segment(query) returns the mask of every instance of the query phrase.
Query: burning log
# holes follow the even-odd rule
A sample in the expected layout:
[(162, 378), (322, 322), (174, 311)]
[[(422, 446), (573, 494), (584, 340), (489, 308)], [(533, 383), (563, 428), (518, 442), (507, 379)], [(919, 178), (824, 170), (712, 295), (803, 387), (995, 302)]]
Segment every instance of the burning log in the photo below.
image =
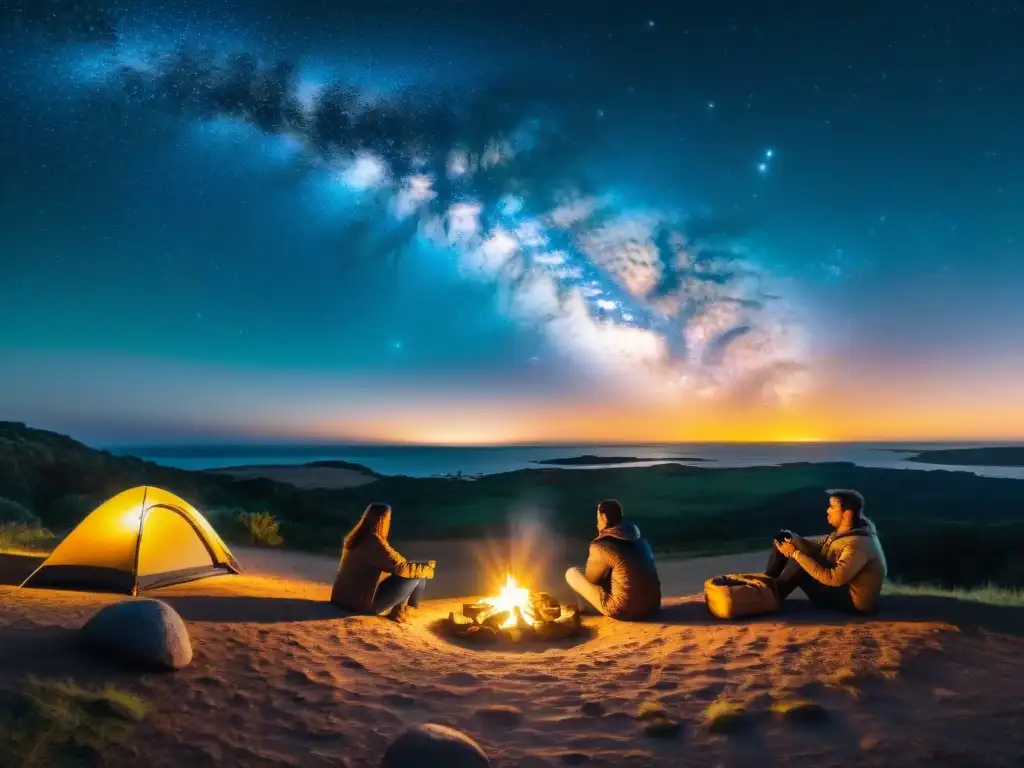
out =
[(480, 614), (493, 611), (492, 605), (484, 601), (479, 601), (472, 604), (463, 604), (463, 615), (473, 621), (477, 621)]
[(561, 606), (558, 601), (549, 594), (545, 592), (536, 592), (531, 594), (531, 605), (534, 617), (539, 621), (553, 621), (558, 619), (561, 615)]
[(547, 592), (531, 592), (520, 586), (509, 574), (499, 596), (462, 604), (462, 617), (451, 612), (446, 620), (441, 622), (440, 627), (445, 634), (490, 645), (505, 640), (515, 643), (526, 641), (548, 641), (562, 639), (578, 633), (582, 626), (578, 610), (573, 607), (563, 606)]
[(578, 609), (569, 607), (563, 616), (556, 620), (540, 622), (535, 628), (537, 638), (542, 640), (549, 641), (567, 638), (577, 632), (582, 626)]
[(482, 626), (497, 630), (501, 628), (511, 615), (509, 611), (496, 611), (480, 622)]

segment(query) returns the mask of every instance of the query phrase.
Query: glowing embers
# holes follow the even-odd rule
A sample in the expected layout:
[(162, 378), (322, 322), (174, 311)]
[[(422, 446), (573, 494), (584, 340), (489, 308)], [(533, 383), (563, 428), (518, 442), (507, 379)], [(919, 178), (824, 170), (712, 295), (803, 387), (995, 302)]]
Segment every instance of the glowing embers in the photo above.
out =
[(510, 574), (496, 596), (486, 597), (472, 604), (464, 604), (461, 617), (452, 612), (442, 623), (443, 634), (485, 644), (491, 644), (506, 641), (516, 643), (527, 641), (551, 641), (570, 637), (578, 633), (582, 627), (577, 607), (562, 606), (549, 593), (532, 591), (520, 585)]

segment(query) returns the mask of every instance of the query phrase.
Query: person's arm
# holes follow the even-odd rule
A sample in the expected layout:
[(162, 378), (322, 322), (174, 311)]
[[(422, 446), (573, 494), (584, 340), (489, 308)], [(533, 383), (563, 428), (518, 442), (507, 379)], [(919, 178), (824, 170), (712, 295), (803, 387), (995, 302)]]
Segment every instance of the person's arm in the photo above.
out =
[(794, 545), (798, 551), (806, 555), (815, 555), (820, 554), (821, 546), (824, 536), (804, 537), (794, 533), (792, 539)]
[(825, 586), (836, 587), (845, 585), (856, 576), (862, 570), (869, 560), (868, 553), (857, 547), (844, 547), (840, 553), (835, 564), (831, 566), (823, 565), (812, 556), (798, 550), (793, 553), (793, 559), (814, 579)]
[(607, 579), (611, 570), (607, 558), (599, 545), (592, 543), (589, 550), (588, 558), (585, 570), (585, 576), (589, 582), (596, 585), (603, 584)]
[(379, 566), (381, 571), (405, 578), (433, 578), (433, 568), (428, 564), (410, 562), (386, 542), (378, 537), (374, 537), (380, 550)]

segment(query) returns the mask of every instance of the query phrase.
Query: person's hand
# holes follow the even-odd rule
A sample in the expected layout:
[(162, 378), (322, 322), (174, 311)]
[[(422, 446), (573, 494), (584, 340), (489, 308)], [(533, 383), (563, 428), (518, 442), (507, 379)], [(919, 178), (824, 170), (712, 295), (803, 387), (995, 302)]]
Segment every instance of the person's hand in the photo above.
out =
[(781, 554), (787, 558), (791, 558), (796, 550), (796, 547), (791, 539), (788, 539), (782, 542), (775, 541), (775, 547)]

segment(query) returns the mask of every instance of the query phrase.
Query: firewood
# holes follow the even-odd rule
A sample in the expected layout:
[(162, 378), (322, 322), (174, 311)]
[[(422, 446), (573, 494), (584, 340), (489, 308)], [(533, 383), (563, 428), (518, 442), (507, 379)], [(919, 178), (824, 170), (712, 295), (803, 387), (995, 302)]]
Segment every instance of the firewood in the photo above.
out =
[(500, 628), (511, 615), (509, 611), (500, 611), (492, 614), (482, 621), (481, 622), (482, 626), (496, 630)]
[(493, 610), (492, 606), (484, 601), (471, 604), (463, 604), (463, 615), (473, 621), (479, 621), (478, 617), (482, 613)]

